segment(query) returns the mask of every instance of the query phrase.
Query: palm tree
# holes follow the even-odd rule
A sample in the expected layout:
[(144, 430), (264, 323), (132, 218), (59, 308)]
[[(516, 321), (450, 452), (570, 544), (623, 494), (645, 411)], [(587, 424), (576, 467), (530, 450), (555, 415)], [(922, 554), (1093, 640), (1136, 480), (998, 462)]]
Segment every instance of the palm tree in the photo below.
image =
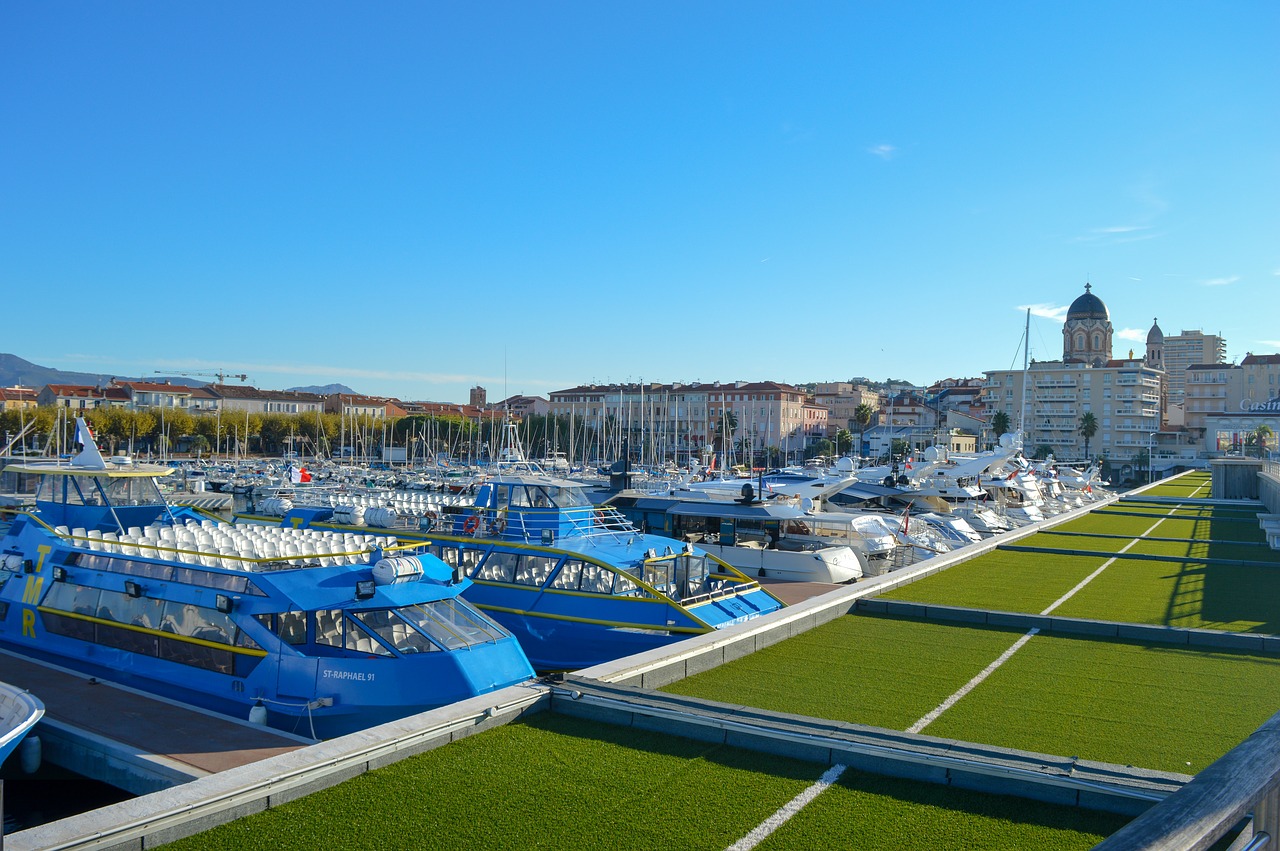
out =
[(1087, 464), (1089, 458), (1089, 445), (1091, 438), (1097, 433), (1099, 425), (1095, 416), (1092, 412), (1085, 412), (1080, 418), (1078, 431), (1085, 438), (1085, 459)]
[(732, 435), (737, 431), (738, 423), (736, 412), (731, 409), (723, 409), (714, 427), (714, 437), (716, 446), (719, 451), (725, 451), (731, 443)]
[(996, 436), (997, 440), (1004, 434), (1010, 431), (1011, 424), (1009, 415), (1003, 411), (999, 411), (994, 414), (991, 422), (992, 428)]
[(1257, 447), (1257, 455), (1259, 458), (1263, 457), (1267, 450), (1268, 441), (1274, 434), (1273, 430), (1267, 424), (1261, 424), (1248, 435), (1248, 442)]
[(858, 428), (858, 441), (856, 454), (860, 456), (862, 451), (863, 439), (866, 427), (870, 424), (876, 412), (867, 403), (861, 403), (855, 408), (853, 419)]

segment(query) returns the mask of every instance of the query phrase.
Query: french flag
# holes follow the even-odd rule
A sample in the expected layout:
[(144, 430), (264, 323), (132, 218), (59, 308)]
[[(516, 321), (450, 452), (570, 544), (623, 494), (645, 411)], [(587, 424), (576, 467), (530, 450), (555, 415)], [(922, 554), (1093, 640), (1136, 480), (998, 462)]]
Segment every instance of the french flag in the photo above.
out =
[(87, 421), (80, 419), (77, 424), (76, 442), (84, 446), (95, 445), (95, 437)]

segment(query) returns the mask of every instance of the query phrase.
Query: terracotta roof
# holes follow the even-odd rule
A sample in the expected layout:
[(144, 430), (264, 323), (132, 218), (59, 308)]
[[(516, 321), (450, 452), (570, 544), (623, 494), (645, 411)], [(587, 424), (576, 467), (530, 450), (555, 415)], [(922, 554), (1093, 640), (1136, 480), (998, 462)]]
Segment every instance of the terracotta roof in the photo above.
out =
[(102, 390), (96, 386), (90, 385), (78, 385), (50, 384), (45, 386), (52, 394), (61, 397), (93, 397), (102, 398)]
[(1241, 361), (1241, 365), (1280, 364), (1280, 354), (1262, 355), (1257, 355), (1249, 354)]
[(136, 381), (117, 381), (116, 386), (128, 388), (135, 392), (171, 392), (183, 394), (189, 394), (192, 388), (190, 386), (178, 384)]
[(324, 402), (324, 397), (313, 393), (297, 391), (264, 390), (248, 386), (234, 385), (215, 385), (208, 385), (204, 388), (215, 397), (232, 399), (264, 400), (320, 403)]
[(576, 394), (602, 393), (606, 395), (620, 393), (639, 394), (642, 388), (645, 393), (674, 392), (703, 392), (715, 394), (726, 393), (753, 393), (784, 392), (802, 394), (801, 390), (791, 385), (772, 381), (760, 381), (758, 382), (725, 382), (713, 383), (701, 382), (665, 384), (654, 383), (638, 384), (580, 385), (576, 387), (555, 391), (549, 395), (558, 396)]

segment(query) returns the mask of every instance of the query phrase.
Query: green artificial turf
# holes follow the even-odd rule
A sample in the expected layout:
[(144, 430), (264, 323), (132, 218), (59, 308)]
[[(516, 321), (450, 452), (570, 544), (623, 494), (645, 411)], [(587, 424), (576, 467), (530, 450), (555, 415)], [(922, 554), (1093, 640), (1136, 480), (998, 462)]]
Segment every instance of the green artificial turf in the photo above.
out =
[[(1188, 551), (1210, 553), (1216, 558), (1238, 558), (1273, 562), (1276, 566), (1204, 564), (1190, 557), (1180, 562), (1119, 558), (1052, 613), (1057, 616), (1193, 628), (1280, 634), (1280, 560), (1263, 548), (1222, 544), (1139, 541), (1129, 552), (1174, 555)], [(1039, 614), (1097, 569), (1127, 542), (1123, 540), (1040, 534), (1023, 541), (1043, 539), (1059, 548), (1110, 550), (1093, 555), (1066, 555), (1042, 552), (996, 551), (880, 595), (889, 599), (971, 608)]]
[(1040, 851), (1060, 851), (1089, 848), (1124, 825), (1126, 817), (1103, 813), (1069, 809), (1049, 804), (849, 772), (761, 845), (762, 851), (781, 851), (785, 849), (859, 849), (863, 851), (896, 851), (907, 846), (940, 849), (1036, 849)]
[(1221, 565), (1205, 565), (1192, 561), (1177, 563), (1120, 559), (1053, 612), (1061, 616), (1169, 626), (1271, 634), (1280, 634), (1280, 569)]
[[(173, 843), (174, 851), (345, 848), (465, 849), (723, 849), (739, 839), (816, 780), (826, 766), (545, 713), (363, 775), (307, 797)], [(929, 851), (941, 847), (1086, 849), (1125, 822), (1125, 818), (1016, 799), (847, 772), (844, 779), (798, 815), (767, 846), (775, 848), (808, 847), (803, 837), (831, 832), (859, 837), (850, 847)]]
[(883, 598), (1003, 611), (1040, 613), (1099, 567), (1106, 559), (1107, 555), (1081, 556), (996, 550), (986, 555), (954, 565), (941, 572), (882, 594)]
[(1130, 553), (1157, 555), (1187, 559), (1224, 559), (1253, 562), (1259, 564), (1280, 566), (1280, 553), (1267, 547), (1238, 543), (1229, 541), (1201, 540), (1186, 542), (1141, 540), (1130, 549)]
[(813, 782), (823, 769), (810, 763), (545, 713), (518, 724), (508, 725), (363, 775), (300, 800), (237, 821), (168, 846), (174, 849), (295, 849), (311, 851), (318, 848), (492, 849), (683, 848), (724, 849)]
[(957, 738), (1008, 747), (1185, 773), (1196, 773), (1244, 739), (1272, 715), (1280, 704), (1280, 661), (1274, 657), (1173, 648), (1167, 646), (1042, 635), (1036, 636), (978, 687), (922, 732), (930, 735)]
[(869, 615), (845, 616), (732, 662), (666, 686), (663, 691), (700, 698), (744, 704), (769, 710), (898, 729), (908, 728), (1000, 655), (1020, 636), (1022, 632), (982, 627), (973, 628)]
[[(1154, 524), (1158, 518), (1154, 518), (1095, 513), (1094, 513), (1055, 526), (1049, 531), (1083, 532), (1098, 534), (1121, 534), (1136, 537), (1142, 534)], [(1158, 534), (1167, 534), (1162, 531)]]

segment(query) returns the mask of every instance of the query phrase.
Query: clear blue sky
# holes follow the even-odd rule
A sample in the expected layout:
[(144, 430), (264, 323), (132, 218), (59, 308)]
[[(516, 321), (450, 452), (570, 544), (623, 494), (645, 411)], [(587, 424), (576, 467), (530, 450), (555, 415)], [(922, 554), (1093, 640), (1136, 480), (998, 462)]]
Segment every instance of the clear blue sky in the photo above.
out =
[(1230, 359), (1280, 348), (1280, 2), (735, 3), (330, 3), (8, 2), (0, 8), (0, 349), (55, 368), (134, 374), (225, 368), (269, 389), (331, 381), (408, 399), (465, 400), (468, 386), (535, 395), (589, 381), (838, 380), (858, 375), (926, 382), (1015, 364), (1025, 306), (1036, 305), (1032, 357), (1061, 355), (1060, 318), (1088, 279), (1111, 310), (1118, 350), (1141, 347), (1154, 316), (1168, 335), (1192, 328), (1226, 335)]

